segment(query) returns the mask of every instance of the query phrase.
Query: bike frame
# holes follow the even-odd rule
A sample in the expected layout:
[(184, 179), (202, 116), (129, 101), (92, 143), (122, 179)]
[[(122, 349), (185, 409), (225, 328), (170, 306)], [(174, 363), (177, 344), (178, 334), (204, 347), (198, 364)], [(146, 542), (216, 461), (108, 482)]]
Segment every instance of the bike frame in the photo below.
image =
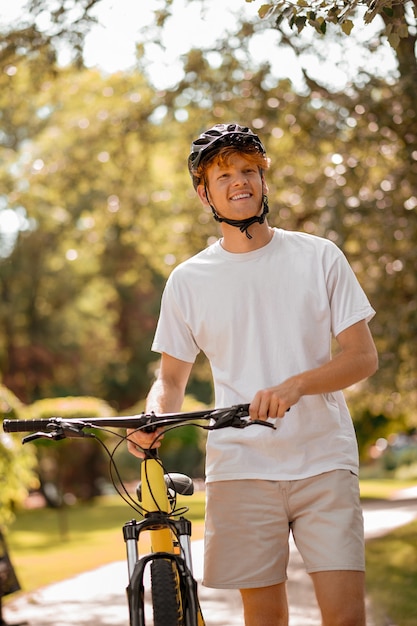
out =
[[(170, 507), (163, 467), (156, 452), (149, 450), (141, 464), (141, 488), (142, 496), (141, 503), (146, 514), (142, 521), (132, 520), (124, 525), (123, 532), (126, 545), (129, 580), (127, 591), (130, 620), (130, 626), (145, 626), (145, 619), (143, 599), (144, 595), (144, 585), (143, 581), (145, 568), (148, 564), (156, 559), (162, 558), (172, 560), (176, 565), (182, 586), (187, 590), (188, 606), (186, 622), (187, 626), (204, 626), (205, 623), (197, 599), (197, 585), (193, 577), (191, 547), (191, 522), (185, 518), (174, 519), (170, 514)], [(140, 558), (138, 546), (141, 531), (150, 531), (151, 545), (151, 554)], [(176, 540), (178, 536), (178, 546)]]

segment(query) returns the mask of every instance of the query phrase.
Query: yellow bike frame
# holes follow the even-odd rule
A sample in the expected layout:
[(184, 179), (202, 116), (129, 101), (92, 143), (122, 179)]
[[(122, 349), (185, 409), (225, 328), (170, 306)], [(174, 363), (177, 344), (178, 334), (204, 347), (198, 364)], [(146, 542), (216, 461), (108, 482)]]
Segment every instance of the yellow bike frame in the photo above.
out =
[[(158, 458), (148, 457), (141, 462), (141, 504), (145, 513), (157, 511), (169, 514), (170, 510), (170, 504), (168, 499), (167, 486), (165, 481), (163, 465)], [(179, 554), (180, 550), (173, 532), (168, 526), (157, 525), (154, 527), (149, 527), (151, 542), (151, 553), (166, 552), (173, 554)], [(197, 626), (206, 626), (197, 597)], [(187, 543), (180, 545), (184, 550), (188, 552), (188, 559), (191, 566), (191, 553), (189, 545), (189, 537), (187, 537)]]
[[(169, 512), (169, 503), (167, 493), (167, 489), (164, 477), (164, 471), (161, 463), (156, 459), (152, 458), (148, 458), (142, 461), (141, 468), (142, 505), (145, 512), (154, 511)], [(161, 528), (150, 529), (151, 543), (152, 552), (174, 552), (174, 544), (172, 532), (169, 528)]]

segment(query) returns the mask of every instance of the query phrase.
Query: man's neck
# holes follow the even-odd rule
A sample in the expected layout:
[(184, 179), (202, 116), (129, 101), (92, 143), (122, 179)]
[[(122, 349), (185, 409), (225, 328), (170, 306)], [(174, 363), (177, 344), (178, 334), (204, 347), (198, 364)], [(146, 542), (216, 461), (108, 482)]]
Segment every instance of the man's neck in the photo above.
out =
[(263, 224), (255, 223), (248, 228), (248, 232), (251, 236), (250, 240), (243, 231), (242, 233), (238, 228), (221, 222), (221, 229), (223, 236), (221, 243), (222, 247), (227, 251), (233, 253), (243, 253), (252, 251), (263, 247), (269, 243), (273, 236), (273, 229), (269, 227), (266, 219)]

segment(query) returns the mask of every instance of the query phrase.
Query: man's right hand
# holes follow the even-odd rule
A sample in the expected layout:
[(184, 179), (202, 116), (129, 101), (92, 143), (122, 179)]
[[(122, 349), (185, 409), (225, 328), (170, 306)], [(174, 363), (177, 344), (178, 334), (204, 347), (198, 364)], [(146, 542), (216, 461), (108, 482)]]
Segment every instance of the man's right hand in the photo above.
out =
[(142, 459), (145, 457), (143, 449), (154, 448), (159, 448), (163, 437), (162, 431), (158, 429), (154, 432), (150, 433), (131, 429), (127, 429), (127, 448), (130, 453), (135, 456)]
[[(180, 411), (184, 398), (185, 389), (193, 364), (179, 360), (163, 352), (161, 359), (158, 375), (149, 392), (146, 403), (146, 412), (153, 412), (157, 414)], [(128, 451), (135, 456), (139, 458), (145, 458), (142, 449), (155, 448), (159, 447), (163, 436), (161, 428), (152, 433), (146, 433), (142, 431), (136, 431), (129, 429), (127, 431), (128, 438), (127, 443)]]

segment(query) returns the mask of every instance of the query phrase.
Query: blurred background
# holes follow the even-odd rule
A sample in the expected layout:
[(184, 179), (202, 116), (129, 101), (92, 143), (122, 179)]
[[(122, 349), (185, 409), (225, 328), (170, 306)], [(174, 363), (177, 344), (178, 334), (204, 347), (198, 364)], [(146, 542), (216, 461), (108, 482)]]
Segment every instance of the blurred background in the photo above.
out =
[[(417, 102), (416, 19), (412, 2), (339, 3), (229, 2), (170, 0), (146, 2), (98, 0), (33, 0), (0, 7), (0, 415), (5, 418), (131, 414), (140, 412), (159, 360), (150, 350), (164, 282), (174, 266), (218, 238), (218, 229), (210, 214), (202, 208), (191, 186), (186, 164), (190, 143), (202, 130), (218, 122), (233, 121), (251, 126), (262, 138), (273, 163), (268, 175), (271, 225), (331, 238), (344, 251), (378, 314), (370, 324), (380, 355), (380, 369), (370, 380), (348, 389), (347, 395), (359, 441), (363, 475), (417, 480), (416, 406), (417, 352)], [(87, 441), (21, 447), (19, 437), (0, 437), (1, 475), (9, 477), (0, 493), (0, 520), (6, 524), (29, 490), (40, 491), (46, 503), (57, 507), (65, 494), (88, 500), (108, 489), (108, 469), (99, 446)], [(204, 434), (183, 430), (165, 439), (166, 464), (201, 478), (204, 473)], [(210, 372), (205, 357), (198, 358), (184, 408), (192, 409), (212, 403)], [(138, 471), (124, 449), (118, 457), (127, 481)]]

